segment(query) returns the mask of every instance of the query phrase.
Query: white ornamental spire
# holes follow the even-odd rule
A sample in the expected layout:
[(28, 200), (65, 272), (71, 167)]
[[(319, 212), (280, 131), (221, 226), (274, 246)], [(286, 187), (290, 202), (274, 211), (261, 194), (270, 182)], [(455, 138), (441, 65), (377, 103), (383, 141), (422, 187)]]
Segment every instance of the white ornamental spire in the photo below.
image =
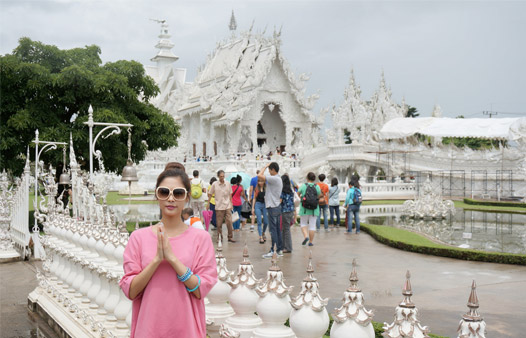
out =
[(366, 310), (363, 304), (364, 302), (364, 297), (358, 285), (358, 278), (356, 270), (356, 259), (353, 259), (352, 266), (353, 266), (349, 281), (350, 279), (350, 285), (344, 294), (342, 306), (333, 312), (334, 323), (331, 329), (330, 336), (334, 338), (356, 337), (371, 338), (375, 337), (374, 329), (371, 323), (373, 316), (373, 311)]
[(277, 255), (275, 252), (271, 261), (272, 265), (267, 272), (267, 278), (258, 285), (256, 289), (259, 299), (256, 306), (256, 310), (263, 323), (260, 327), (256, 328), (253, 333), (253, 338), (281, 337), (284, 338), (294, 338), (295, 336), (291, 328), (284, 325), (290, 314), (291, 308), (289, 295), (293, 287), (288, 287), (284, 282), (283, 273), (277, 264)]
[(232, 12), (229, 25), (229, 29), (232, 33), (234, 35), (237, 28), (237, 25), (233, 9)]
[(404, 298), (395, 311), (395, 318), (393, 323), (391, 324), (384, 323), (382, 336), (388, 338), (408, 337), (419, 338), (429, 338), (428, 334), (429, 330), (428, 327), (421, 325), (417, 317), (418, 311), (414, 303), (412, 302), (411, 297), (413, 294), (410, 279), (410, 272), (407, 270), (406, 279), (402, 293)]
[(486, 324), (483, 319), (478, 312), (479, 303), (476, 291), (476, 285), (475, 280), (473, 280), (470, 294), (467, 305), (469, 309), (468, 313), (464, 314), (457, 330), (459, 334), (457, 338), (485, 338), (485, 334)]
[(292, 309), (289, 320), (290, 326), (298, 338), (309, 337), (320, 337), (325, 333), (329, 325), (329, 316), (325, 306), (327, 305), (329, 299), (323, 299), (319, 293), (319, 285), (317, 280), (313, 274), (314, 271), (312, 263), (312, 252), (310, 252), (309, 261), (307, 269), (307, 277), (303, 280), (301, 290), (297, 297), (291, 301)]
[(179, 57), (173, 54), (171, 50), (174, 46), (170, 39), (171, 36), (168, 31), (168, 25), (165, 20), (151, 19), (151, 20), (161, 24), (161, 31), (159, 35), (159, 41), (155, 47), (159, 49), (159, 51), (156, 56), (151, 59), (151, 61), (156, 62), (159, 69), (163, 68), (166, 65), (168, 65), (178, 60)]

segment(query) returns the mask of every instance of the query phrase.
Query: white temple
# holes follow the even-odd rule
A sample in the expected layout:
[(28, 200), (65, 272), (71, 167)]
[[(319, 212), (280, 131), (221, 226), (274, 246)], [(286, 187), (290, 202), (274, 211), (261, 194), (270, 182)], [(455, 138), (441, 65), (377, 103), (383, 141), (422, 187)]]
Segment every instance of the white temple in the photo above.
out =
[(161, 90), (160, 95), (155, 99), (154, 104), (171, 115), (183, 126), (179, 151), (190, 156), (216, 156), (220, 154), (251, 153), (260, 153), (277, 150), (293, 153), (303, 147), (311, 148), (319, 142), (319, 134), (324, 115), (316, 118), (311, 111), (319, 95), (305, 96), (305, 84), (309, 77), (303, 74), (296, 78), (281, 51), (281, 32), (275, 32), (268, 38), (264, 33), (255, 33), (250, 30), (239, 35), (235, 34), (235, 19), (232, 15), (230, 27), (233, 35), (224, 41), (218, 43), (215, 50), (200, 69), (193, 83), (185, 83), (186, 70), (171, 67), (178, 58), (170, 51), (173, 45), (170, 41), (166, 23), (162, 21), (162, 30), (158, 44), (159, 52), (152, 60), (158, 64), (154, 67), (147, 67), (148, 74), (154, 78)]

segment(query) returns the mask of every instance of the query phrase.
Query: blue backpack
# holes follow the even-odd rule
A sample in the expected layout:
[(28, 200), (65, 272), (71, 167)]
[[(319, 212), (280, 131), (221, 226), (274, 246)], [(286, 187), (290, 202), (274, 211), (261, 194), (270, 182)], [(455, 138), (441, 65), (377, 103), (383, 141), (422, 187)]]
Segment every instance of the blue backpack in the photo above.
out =
[(353, 204), (357, 205), (361, 205), (362, 201), (362, 194), (360, 189), (355, 188), (354, 191)]

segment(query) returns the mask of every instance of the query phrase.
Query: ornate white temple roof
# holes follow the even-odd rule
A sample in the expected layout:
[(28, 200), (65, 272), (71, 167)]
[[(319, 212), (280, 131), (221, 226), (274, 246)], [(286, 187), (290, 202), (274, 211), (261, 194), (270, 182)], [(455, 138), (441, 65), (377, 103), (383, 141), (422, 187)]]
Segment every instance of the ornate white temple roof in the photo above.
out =
[(178, 115), (183, 116), (199, 112), (204, 113), (204, 117), (212, 120), (217, 124), (229, 124), (242, 118), (245, 113), (250, 110), (255, 102), (258, 91), (271, 71), (275, 61), (279, 61), (277, 64), (282, 70), (288, 80), (289, 88), (266, 88), (267, 90), (286, 91), (291, 93), (305, 114), (315, 123), (316, 119), (310, 112), (317, 98), (317, 94), (308, 98), (304, 98), (304, 83), (308, 80), (307, 76), (302, 75), (296, 78), (280, 51), (280, 32), (274, 32), (273, 37), (267, 37), (262, 33), (253, 33), (249, 31), (238, 36), (233, 35), (226, 41), (218, 43), (215, 50), (208, 58), (207, 62), (201, 69), (179, 108)]
[(492, 139), (500, 139), (515, 140), (526, 137), (526, 118), (500, 118), (488, 119), (476, 118), (464, 119), (444, 118), (426, 117), (424, 118), (396, 118), (389, 121), (384, 125), (380, 131), (380, 138), (385, 139), (395, 139), (407, 137), (418, 133), (424, 135), (436, 137), (466, 137)]

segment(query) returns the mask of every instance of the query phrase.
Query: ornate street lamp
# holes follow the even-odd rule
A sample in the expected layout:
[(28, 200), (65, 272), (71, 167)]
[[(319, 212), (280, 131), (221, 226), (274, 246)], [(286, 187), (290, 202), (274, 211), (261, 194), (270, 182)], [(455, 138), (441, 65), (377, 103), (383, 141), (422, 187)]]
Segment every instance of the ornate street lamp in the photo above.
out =
[[(100, 158), (102, 155), (100, 150), (95, 150), (95, 145), (99, 137), (104, 132), (109, 129), (113, 129), (110, 133), (102, 137), (105, 139), (114, 134), (120, 134), (121, 130), (120, 127), (126, 127), (130, 128), (134, 126), (132, 124), (112, 123), (93, 122), (93, 109), (90, 104), (88, 111), (88, 121), (83, 123), (89, 126), (89, 148), (90, 170), (90, 179), (93, 174), (93, 156)], [(93, 126), (105, 126), (95, 137), (93, 140)]]
[[(62, 142), (58, 142), (44, 141), (39, 140), (39, 133), (38, 128), (35, 132), (35, 140), (32, 142), (35, 143), (35, 185), (34, 208), (36, 212), (38, 209), (38, 177), (39, 159), (42, 152), (51, 150), (52, 149), (57, 149), (57, 145), (62, 145), (67, 146), (67, 143)], [(38, 230), (37, 220), (35, 217), (33, 232), (38, 234), (39, 228)], [(45, 145), (39, 151), (39, 145), (41, 144)]]

